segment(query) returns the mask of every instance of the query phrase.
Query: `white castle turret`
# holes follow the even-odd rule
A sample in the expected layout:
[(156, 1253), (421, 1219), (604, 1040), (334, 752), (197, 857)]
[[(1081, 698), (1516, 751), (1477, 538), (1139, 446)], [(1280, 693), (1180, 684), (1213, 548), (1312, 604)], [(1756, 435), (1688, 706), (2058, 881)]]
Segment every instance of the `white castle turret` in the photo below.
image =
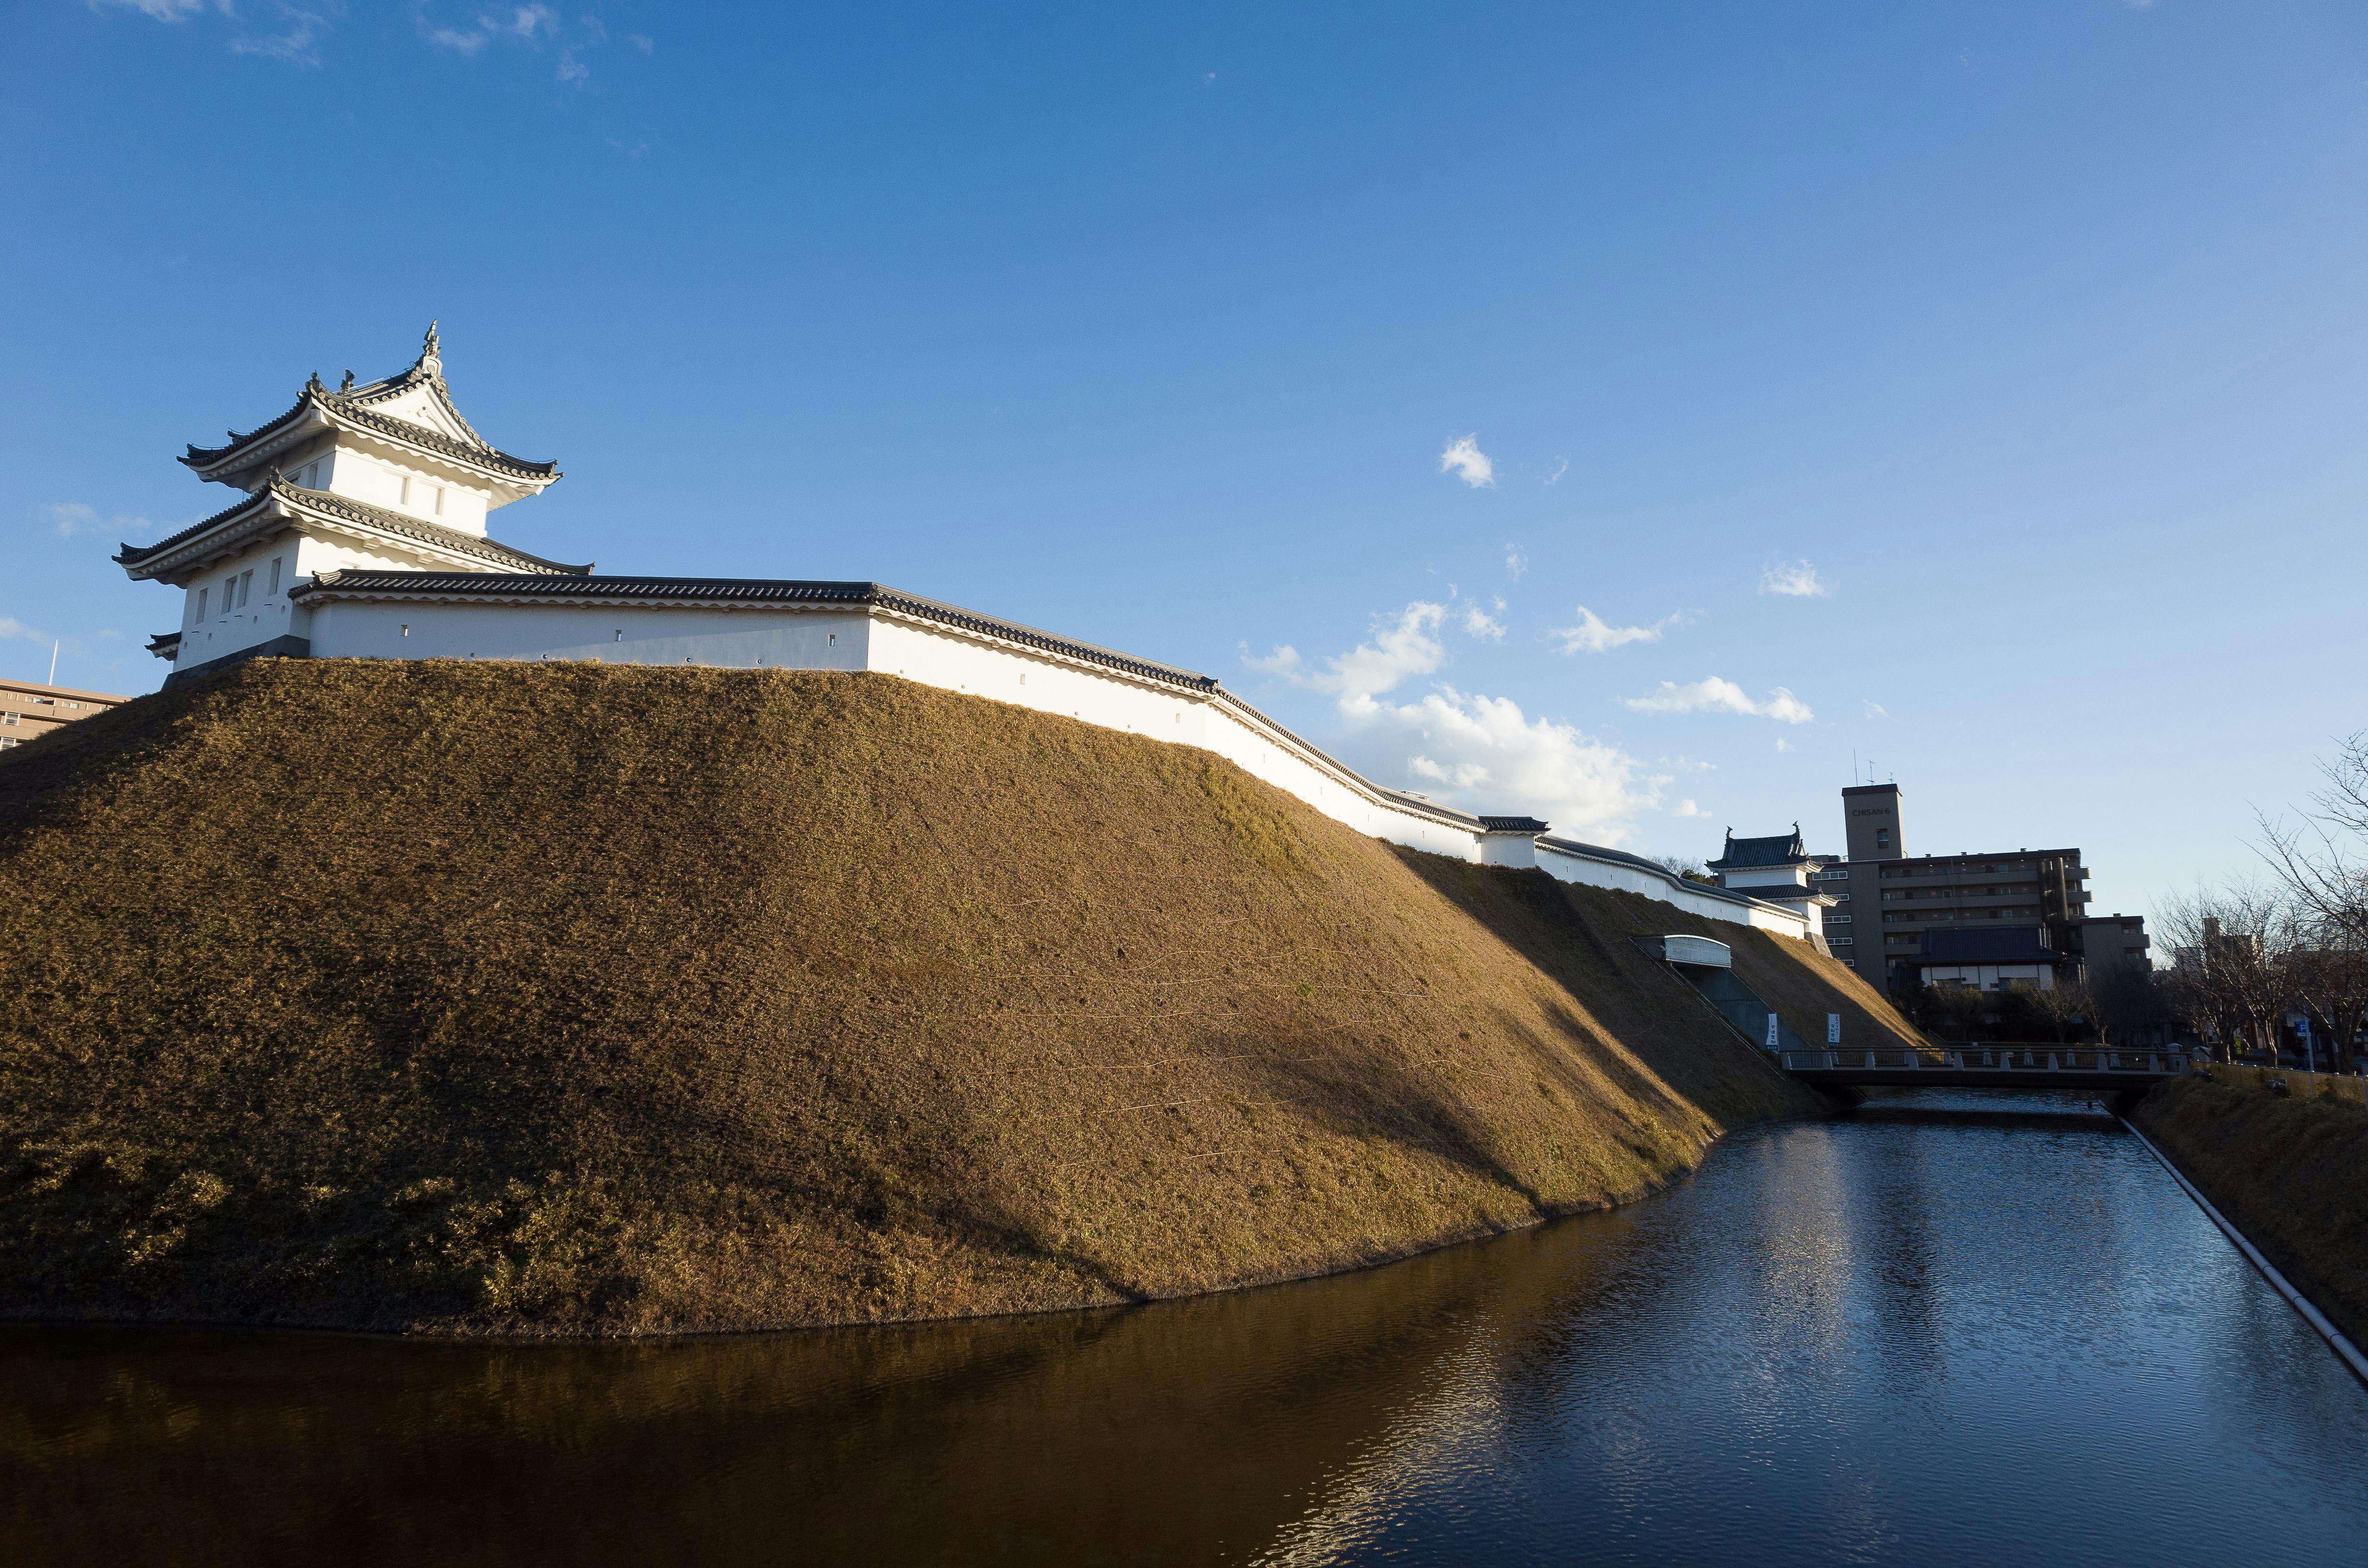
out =
[(519, 460), (491, 446), (459, 415), (444, 379), (437, 327), (431, 323), (419, 358), (398, 375), (357, 386), (350, 372), (334, 392), (313, 374), (288, 413), (217, 448), (189, 447), (180, 460), (199, 477), (246, 492), (240, 502), (152, 546), (124, 545), (115, 558), (133, 579), (162, 581), (186, 593), (180, 629), (152, 640), (151, 650), (173, 664), (176, 677), (230, 658), (308, 652), (304, 611), (288, 597), (299, 584), (345, 569), (584, 574), (591, 568), (552, 562), (488, 539), (486, 518), (491, 510), (538, 494), (561, 476), (554, 463)]
[(1526, 815), (1479, 815), (1372, 782), (1260, 712), (1213, 678), (869, 582), (609, 575), (540, 559), (486, 537), (487, 512), (540, 492), (561, 476), (553, 464), (516, 459), (486, 444), (452, 406), (432, 324), (420, 358), (400, 376), (330, 391), (313, 375), (289, 413), (216, 449), (191, 448), (181, 460), (200, 476), (246, 493), (234, 506), (150, 547), (124, 546), (116, 558), (134, 580), (157, 580), (185, 590), (182, 628), (151, 642), (178, 681), (238, 659), (259, 657), (588, 663), (890, 676), (1213, 753), (1360, 833), (1473, 862), (1542, 869), (1562, 881), (1645, 894), (1713, 920), (1814, 937), (1816, 894), (1804, 900), (1697, 884), (1634, 854), (1552, 835), (1547, 823)]

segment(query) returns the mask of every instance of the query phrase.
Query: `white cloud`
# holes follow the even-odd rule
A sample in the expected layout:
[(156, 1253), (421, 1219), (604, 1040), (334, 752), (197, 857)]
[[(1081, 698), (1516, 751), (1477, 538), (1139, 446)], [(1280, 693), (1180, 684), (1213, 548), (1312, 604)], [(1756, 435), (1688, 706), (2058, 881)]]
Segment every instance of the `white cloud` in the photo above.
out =
[(1509, 576), (1517, 581), (1525, 574), (1529, 566), (1529, 559), (1518, 545), (1508, 543), (1506, 547), (1505, 565)]
[(1716, 765), (1711, 763), (1692, 760), (1681, 756), (1671, 757), (1665, 756), (1659, 759), (1661, 765), (1683, 772), (1707, 772), (1716, 770)]
[(1622, 835), (1625, 820), (1656, 802), (1659, 780), (1646, 778), (1634, 758), (1562, 722), (1529, 717), (1513, 699), (1467, 694), (1443, 684), (1411, 702), (1368, 701), (1352, 719), (1369, 746), (1404, 751), (1406, 772), (1466, 795), (1484, 790), (1486, 799), (1469, 798), (1466, 803), (1496, 812), (1530, 811), (1552, 822), (1560, 832), (1611, 840)]
[[(270, 0), (268, 10), (280, 30), (262, 33), (233, 32), (227, 46), (231, 53), (275, 59), (304, 67), (321, 63), (316, 43), (345, 13), (344, 0), (317, 0), (310, 6), (295, 5), (289, 0)], [(233, 0), (86, 0), (92, 11), (131, 10), (162, 22), (179, 23), (211, 12), (237, 22), (242, 19)]]
[(205, 11), (217, 9), (227, 16), (233, 8), (227, 0), (87, 0), (91, 10), (97, 12), (117, 9), (131, 10), (162, 22), (180, 22)]
[(71, 538), (80, 533), (100, 531), (96, 509), (83, 503), (63, 503), (50, 506), (47, 509), (56, 532), (60, 538)]
[[(1417, 600), (1394, 615), (1377, 618), (1367, 639), (1348, 653), (1328, 656), (1317, 671), (1287, 644), (1261, 659), (1243, 655), (1247, 666), (1328, 695), (1377, 778), (1405, 777), (1440, 787), (1474, 809), (1531, 812), (1555, 824), (1558, 830), (1615, 842), (1635, 812), (1656, 806), (1663, 778), (1647, 775), (1637, 760), (1564, 722), (1530, 716), (1512, 699), (1466, 693), (1443, 683), (1412, 700), (1393, 700), (1389, 695), (1409, 681), (1436, 673), (1448, 658), (1440, 634), (1451, 616), (1447, 605)], [(1497, 625), (1494, 617), (1467, 605), (1457, 622), (1468, 635), (1493, 635), (1477, 627)]]
[(1556, 465), (1543, 481), (1544, 485), (1550, 487), (1557, 484), (1566, 472), (1570, 465), (1568, 458), (1565, 457), (1556, 459)]
[(1862, 700), (1863, 715), (1870, 719), (1883, 719), (1888, 717), (1887, 710), (1881, 705), (1871, 700)]
[[(1503, 621), (1481, 608), (1477, 603), (1466, 602), (1462, 609), (1462, 626), (1466, 634), (1476, 639), (1488, 639), (1501, 642), (1507, 633)], [(1501, 597), (1493, 600), (1496, 610), (1501, 612), (1507, 608)]]
[(654, 51), (654, 40), (647, 36), (636, 33), (629, 33), (624, 36), (628, 43), (646, 57)]
[(1617, 628), (1605, 622), (1589, 608), (1577, 606), (1577, 624), (1565, 628), (1549, 629), (1548, 635), (1561, 641), (1560, 652), (1566, 655), (1581, 653), (1600, 653), (1634, 642), (1657, 642), (1668, 627), (1685, 625), (1683, 614), (1673, 614), (1649, 626), (1636, 625)]
[(1682, 799), (1668, 814), (1681, 818), (1692, 818), (1706, 817), (1709, 813), (1699, 806), (1692, 798)]
[[(585, 55), (609, 40), (607, 26), (598, 15), (583, 14), (571, 23), (551, 5), (537, 3), (507, 6), (478, 14), (472, 25), (465, 27), (434, 25), (422, 13), (418, 24), (423, 36), (432, 44), (471, 58), (495, 42), (521, 46), (541, 54), (546, 43), (558, 44), (555, 71), (559, 81), (581, 85), (593, 74)], [(653, 51), (655, 42), (643, 34), (624, 34), (625, 40), (644, 56)]]
[(1774, 749), (1780, 753), (1788, 753), (1794, 750), (1790, 742), (1783, 738), (1780, 737), (1775, 741)]
[(1790, 597), (1830, 597), (1834, 590), (1831, 585), (1821, 579), (1811, 563), (1804, 559), (1790, 562), (1772, 562), (1764, 568), (1759, 589), (1759, 593)]
[(1450, 441), (1439, 459), (1438, 472), (1444, 473), (1452, 471), (1472, 488), (1495, 487), (1493, 461), (1476, 447), (1476, 433)]
[(275, 10), (283, 27), (279, 32), (259, 35), (242, 33), (233, 37), (228, 47), (233, 53), (264, 57), (307, 67), (317, 67), (321, 62), (317, 44), (320, 37), (332, 29), (334, 16), (342, 16), (343, 5), (332, 3), (315, 11), (282, 2)]
[(1281, 644), (1263, 659), (1243, 654), (1247, 667), (1288, 680), (1292, 684), (1336, 696), (1344, 712), (1356, 713), (1377, 694), (1388, 691), (1412, 676), (1432, 674), (1445, 659), (1445, 648), (1435, 634), (1446, 615), (1445, 605), (1417, 600), (1391, 620), (1376, 619), (1368, 640), (1348, 653), (1328, 657), (1323, 673), (1310, 671), (1294, 647)]
[(151, 533), (155, 526), (147, 517), (120, 513), (109, 518), (101, 518), (96, 509), (83, 502), (51, 504), (45, 509), (53, 530), (60, 539), (70, 539), (87, 534), (112, 534), (126, 541), (138, 540)]
[[(541, 36), (557, 36), (560, 23), (558, 13), (547, 5), (504, 7), (493, 13), (481, 13), (472, 28), (431, 27), (422, 17), (421, 24), (430, 42), (472, 56), (489, 41), (500, 36), (532, 42)], [(586, 24), (598, 32), (592, 41), (605, 36), (605, 29), (595, 17), (586, 17)], [(563, 80), (568, 60), (563, 52)]]
[(1636, 712), (1664, 714), (1710, 711), (1770, 718), (1785, 723), (1799, 724), (1814, 718), (1814, 712), (1783, 687), (1773, 687), (1767, 699), (1755, 703), (1739, 685), (1720, 677), (1713, 676), (1684, 686), (1664, 680), (1656, 691), (1644, 697), (1622, 699), (1622, 705)]
[(52, 640), (50, 634), (28, 626), (10, 617), (0, 616), (0, 638), (10, 638), (25, 640), (44, 644), (50, 643)]

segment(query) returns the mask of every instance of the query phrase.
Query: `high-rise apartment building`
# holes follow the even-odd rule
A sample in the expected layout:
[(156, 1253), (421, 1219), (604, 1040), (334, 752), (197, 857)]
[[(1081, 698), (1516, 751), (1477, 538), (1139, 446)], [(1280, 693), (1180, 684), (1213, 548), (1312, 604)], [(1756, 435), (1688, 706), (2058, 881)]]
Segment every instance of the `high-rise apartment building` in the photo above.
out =
[(1873, 983), (1904, 992), (1927, 982), (2053, 984), (2089, 959), (2144, 961), (2146, 942), (2141, 916), (2089, 916), (2088, 870), (2078, 848), (2063, 847), (1918, 857), (1910, 855), (1905, 831), (1903, 793), (1896, 784), (1849, 786), (1842, 792), (1847, 858), (1822, 859), (1812, 883), (1837, 898), (1822, 922), (1830, 949)]

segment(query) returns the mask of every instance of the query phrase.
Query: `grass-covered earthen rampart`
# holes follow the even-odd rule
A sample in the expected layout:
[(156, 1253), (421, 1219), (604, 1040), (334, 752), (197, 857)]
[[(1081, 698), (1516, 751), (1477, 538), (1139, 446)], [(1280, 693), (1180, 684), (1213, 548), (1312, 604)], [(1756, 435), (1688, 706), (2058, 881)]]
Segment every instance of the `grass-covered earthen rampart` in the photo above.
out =
[(1687, 1171), (1724, 1129), (1820, 1108), (1626, 941), (1637, 931), (1702, 930), (1733, 942), (1743, 975), (1812, 1039), (1833, 1009), (1901, 1027), (1849, 971), (1793, 942), (1689, 919), (1665, 904), (1414, 855), (1358, 835), (1209, 755), (878, 676), (556, 665), (261, 661), (86, 721), (0, 759), (0, 1314), (22, 1318), (191, 1319), (476, 1333), (640, 1333), (1013, 1312), (1169, 1296), (1349, 1267), (1638, 1195)]
[[(2131, 1117), (2243, 1234), (2356, 1345), (2368, 1346), (2368, 1110), (2357, 1096), (2356, 1082), (2292, 1072), (2271, 1074), (2248, 1068), (2215, 1065), (2208, 1073), (2185, 1075), (2153, 1091), (2134, 1108)], [(2275, 1077), (2287, 1084), (2287, 1095), (2271, 1094), (2265, 1080)]]

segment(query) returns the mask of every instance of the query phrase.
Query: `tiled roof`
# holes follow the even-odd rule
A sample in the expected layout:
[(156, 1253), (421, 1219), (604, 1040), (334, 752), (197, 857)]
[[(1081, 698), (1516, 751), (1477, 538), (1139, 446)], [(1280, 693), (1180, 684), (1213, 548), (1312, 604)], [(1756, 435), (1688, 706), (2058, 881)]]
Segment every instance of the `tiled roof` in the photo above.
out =
[(2043, 926), (2022, 926), (1952, 930), (1928, 929), (1922, 932), (1918, 953), (1910, 957), (1910, 961), (1926, 964), (2055, 963), (2063, 958), (2049, 946)]
[(180, 631), (172, 631), (154, 635), (146, 646), (147, 651), (158, 658), (170, 661), (176, 658), (183, 635)]
[(231, 506), (154, 544), (143, 547), (124, 544), (113, 560), (128, 568), (164, 555), (218, 528), (225, 528), (266, 510), (274, 497), (287, 505), (404, 536), (441, 549), (532, 572), (575, 574), (587, 574), (592, 567), (553, 562), (495, 541), (335, 494), (297, 486), (275, 476), (265, 487)]
[(333, 402), (332, 408), (338, 416), (358, 425), (463, 460), (530, 478), (553, 479), (560, 476), (555, 460), (538, 462), (519, 459), (486, 445), (474, 446), (461, 442), (432, 429), (364, 408)]
[(351, 594), (518, 598), (543, 601), (654, 601), (675, 604), (823, 605), (878, 608), (983, 633), (1194, 690), (1215, 691), (1220, 684), (1214, 677), (1131, 656), (869, 582), (529, 574), (347, 570), (324, 574), (293, 591), (290, 597)]
[(266, 493), (258, 492), (244, 497), (231, 506), (149, 546), (135, 546), (125, 541), (113, 558), (118, 564), (131, 566), (168, 551), (240, 517), (263, 504)]
[[(280, 415), (245, 434), (231, 430), (227, 444), (211, 449), (190, 444), (181, 461), (194, 469), (218, 468), (246, 449), (266, 441), (314, 406), (336, 419), (456, 459), (525, 478), (549, 480), (560, 477), (555, 462), (538, 462), (515, 457), (486, 444), (453, 404), (441, 377), (438, 344), (432, 329), (421, 358), (402, 373), (360, 386), (328, 390), (315, 376), (308, 381), (296, 403)], [(424, 386), (471, 439), (460, 441), (431, 428), (380, 413), (370, 406), (400, 395), (416, 386)]]
[(229, 439), (222, 447), (203, 449), (193, 443), (188, 444), (187, 454), (178, 460), (193, 468), (208, 466), (230, 455), (244, 447), (273, 433), (302, 413), (313, 402), (313, 391), (308, 387), (290, 410), (245, 434), (233, 430), (228, 432)]
[(1542, 834), (1549, 829), (1551, 824), (1528, 816), (1497, 816), (1482, 815), (1479, 820), (1485, 829), (1491, 832)]
[(1737, 839), (1729, 829), (1723, 857), (1707, 863), (1710, 868), (1731, 869), (1800, 864), (1808, 858), (1804, 849), (1799, 829), (1796, 824), (1790, 835)]
[(464, 443), (426, 426), (391, 416), (359, 404), (352, 396), (308, 387), (296, 404), (283, 415), (246, 434), (232, 433), (233, 438), (222, 448), (206, 449), (191, 444), (180, 461), (194, 469), (216, 468), (245, 449), (265, 441), (311, 407), (319, 406), (334, 417), (370, 431), (464, 461), (526, 478), (549, 480), (561, 477), (555, 460), (540, 462), (520, 459), (488, 446)]

